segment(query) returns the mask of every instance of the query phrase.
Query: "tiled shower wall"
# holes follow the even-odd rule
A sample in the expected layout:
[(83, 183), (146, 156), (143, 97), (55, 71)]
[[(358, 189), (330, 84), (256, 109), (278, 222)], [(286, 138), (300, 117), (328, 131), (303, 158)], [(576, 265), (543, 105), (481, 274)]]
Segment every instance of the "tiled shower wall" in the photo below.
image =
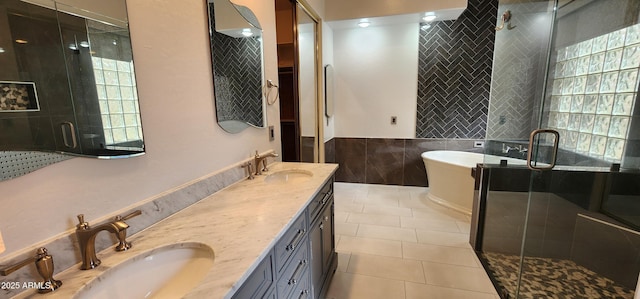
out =
[[(545, 71), (549, 41), (551, 15), (547, 12), (548, 2), (539, 2), (508, 4), (500, 3), (498, 12), (500, 15), (506, 11), (510, 11), (512, 15), (512, 25), (516, 26), (510, 29), (506, 26), (495, 34), (495, 53), (493, 63), (493, 79), (491, 83), (491, 99), (489, 105), (487, 139), (502, 140), (527, 140), (531, 131), (537, 127), (539, 104), (542, 95), (545, 78)], [(502, 22), (499, 17), (497, 26)]]
[(470, 0), (466, 9), (457, 20), (449, 21), (433, 22), (430, 28), (420, 30), (419, 51), (417, 113), (416, 132), (417, 138), (484, 138), (486, 129), (495, 33), (495, 21), (497, 14), (497, 0)]
[(453, 150), (482, 152), (482, 148), (473, 148), (474, 139), (397, 139), (375, 138), (335, 138), (325, 142), (325, 160), (329, 163), (336, 163), (340, 165), (336, 173), (336, 181), (342, 182), (376, 184), (414, 186), (428, 186), (426, 171), (421, 156), (422, 152), (437, 150)]

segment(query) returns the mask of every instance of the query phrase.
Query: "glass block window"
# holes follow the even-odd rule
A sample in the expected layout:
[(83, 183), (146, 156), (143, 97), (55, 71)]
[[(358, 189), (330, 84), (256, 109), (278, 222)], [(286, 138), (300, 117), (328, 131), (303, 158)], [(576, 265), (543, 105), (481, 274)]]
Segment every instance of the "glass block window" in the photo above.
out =
[(553, 78), (548, 126), (561, 132), (560, 147), (569, 150), (613, 162), (620, 163), (626, 143), (639, 82), (640, 56), (640, 24), (626, 28), (557, 50), (557, 60), (553, 74)]
[(107, 145), (117, 145), (133, 141), (138, 141), (142, 139), (142, 130), (139, 109), (137, 92), (134, 73), (133, 62), (116, 60), (98, 57), (92, 57), (93, 66), (94, 70), (103, 125), (104, 131), (105, 141)]

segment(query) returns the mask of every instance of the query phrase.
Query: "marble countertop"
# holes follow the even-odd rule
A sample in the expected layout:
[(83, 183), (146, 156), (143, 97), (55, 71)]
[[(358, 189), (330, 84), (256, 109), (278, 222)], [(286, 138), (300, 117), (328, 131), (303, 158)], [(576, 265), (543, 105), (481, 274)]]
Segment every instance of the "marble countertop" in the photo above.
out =
[(133, 245), (130, 250), (123, 252), (115, 252), (112, 247), (97, 254), (103, 264), (92, 270), (80, 271), (77, 266), (55, 275), (55, 279), (64, 281), (62, 287), (53, 293), (41, 295), (31, 291), (21, 293), (14, 298), (72, 298), (81, 288), (112, 267), (155, 248), (182, 243), (202, 243), (212, 248), (215, 255), (213, 267), (199, 284), (183, 298), (230, 298), (237, 289), (248, 277), (295, 219), (305, 210), (301, 209), (308, 204), (318, 192), (320, 188), (337, 169), (336, 164), (284, 163), (278, 162), (271, 165), (268, 174), (287, 169), (298, 169), (310, 171), (313, 175), (310, 180), (288, 184), (266, 184), (265, 179), (266, 175), (258, 176), (253, 180), (244, 180), (219, 191), (128, 238)]

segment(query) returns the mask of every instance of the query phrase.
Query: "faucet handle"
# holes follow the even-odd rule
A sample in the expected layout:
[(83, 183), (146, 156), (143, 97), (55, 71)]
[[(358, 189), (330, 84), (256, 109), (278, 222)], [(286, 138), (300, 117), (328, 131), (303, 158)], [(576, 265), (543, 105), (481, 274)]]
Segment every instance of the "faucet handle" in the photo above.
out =
[(84, 220), (84, 214), (78, 214), (77, 217), (79, 221), (79, 224), (77, 225), (77, 229), (80, 229), (85, 230), (89, 228), (89, 224)]
[(240, 166), (243, 168), (247, 168), (249, 174), (248, 179), (250, 180), (254, 180), (252, 163), (253, 162), (249, 161), (248, 162)]
[(62, 284), (62, 282), (53, 278), (54, 266), (53, 261), (53, 257), (49, 255), (47, 249), (43, 247), (37, 249), (35, 257), (34, 255), (14, 265), (0, 271), (0, 276), (6, 276), (19, 269), (31, 263), (35, 262), (37, 271), (44, 280), (37, 293), (47, 293), (57, 290)]
[(125, 216), (121, 216), (119, 215), (115, 217), (115, 220), (118, 221), (125, 221), (134, 217), (138, 216), (142, 214), (141, 210), (137, 210), (133, 212), (129, 214), (128, 214)]
[[(126, 241), (127, 231), (125, 230), (129, 227), (126, 223), (122, 223), (125, 227), (121, 230), (116, 233), (116, 236), (119, 242), (117, 246), (116, 244), (115, 250), (118, 251), (125, 251), (131, 248), (132, 246), (130, 242)], [(115, 221), (125, 221), (134, 217), (138, 216), (142, 214), (141, 210), (135, 210), (135, 211), (131, 213), (124, 216), (119, 215), (115, 217)]]

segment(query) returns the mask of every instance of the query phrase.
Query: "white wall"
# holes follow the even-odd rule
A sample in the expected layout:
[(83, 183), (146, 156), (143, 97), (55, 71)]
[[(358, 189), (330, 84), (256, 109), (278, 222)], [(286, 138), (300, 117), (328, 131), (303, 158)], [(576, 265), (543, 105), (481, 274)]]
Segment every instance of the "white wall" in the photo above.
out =
[[(7, 249), (4, 256), (74, 228), (77, 214), (85, 213), (87, 222), (110, 214), (162, 192), (224, 168), (251, 156), (256, 150), (263, 151), (273, 149), (280, 153), (279, 114), (277, 105), (267, 107), (268, 124), (276, 126), (276, 140), (269, 143), (267, 130), (250, 128), (237, 135), (226, 134), (216, 123), (207, 24), (207, 10), (204, 1), (128, 0), (128, 8), (147, 155), (136, 158), (109, 160), (76, 158), (53, 165), (16, 179), (0, 182), (0, 226)], [(274, 0), (234, 0), (238, 4), (247, 6), (254, 11), (264, 28), (265, 72), (267, 79), (277, 80), (277, 71)]]
[[(325, 22), (322, 22), (322, 43), (323, 68), (329, 64), (334, 65), (334, 41), (333, 43), (334, 36), (333, 31), (329, 25)], [(325, 142), (335, 137), (335, 119), (336, 119), (335, 115), (327, 119), (326, 114), (323, 118), (324, 134), (324, 140)], [(324, 84), (322, 87), (323, 95), (326, 96), (324, 92)], [(324, 114), (324, 105), (323, 107), (323, 116)], [(324, 68), (322, 73), (324, 74)], [(322, 102), (324, 103), (324, 97)], [(323, 77), (323, 83), (324, 81), (324, 76)], [(335, 85), (335, 79), (334, 82)]]
[[(410, 138), (415, 138), (416, 107), (417, 101), (418, 35), (419, 25), (415, 24), (400, 24), (378, 27), (343, 29), (333, 31), (334, 48), (335, 86), (335, 133), (336, 137)], [(398, 125), (390, 125), (391, 116), (398, 116)]]

